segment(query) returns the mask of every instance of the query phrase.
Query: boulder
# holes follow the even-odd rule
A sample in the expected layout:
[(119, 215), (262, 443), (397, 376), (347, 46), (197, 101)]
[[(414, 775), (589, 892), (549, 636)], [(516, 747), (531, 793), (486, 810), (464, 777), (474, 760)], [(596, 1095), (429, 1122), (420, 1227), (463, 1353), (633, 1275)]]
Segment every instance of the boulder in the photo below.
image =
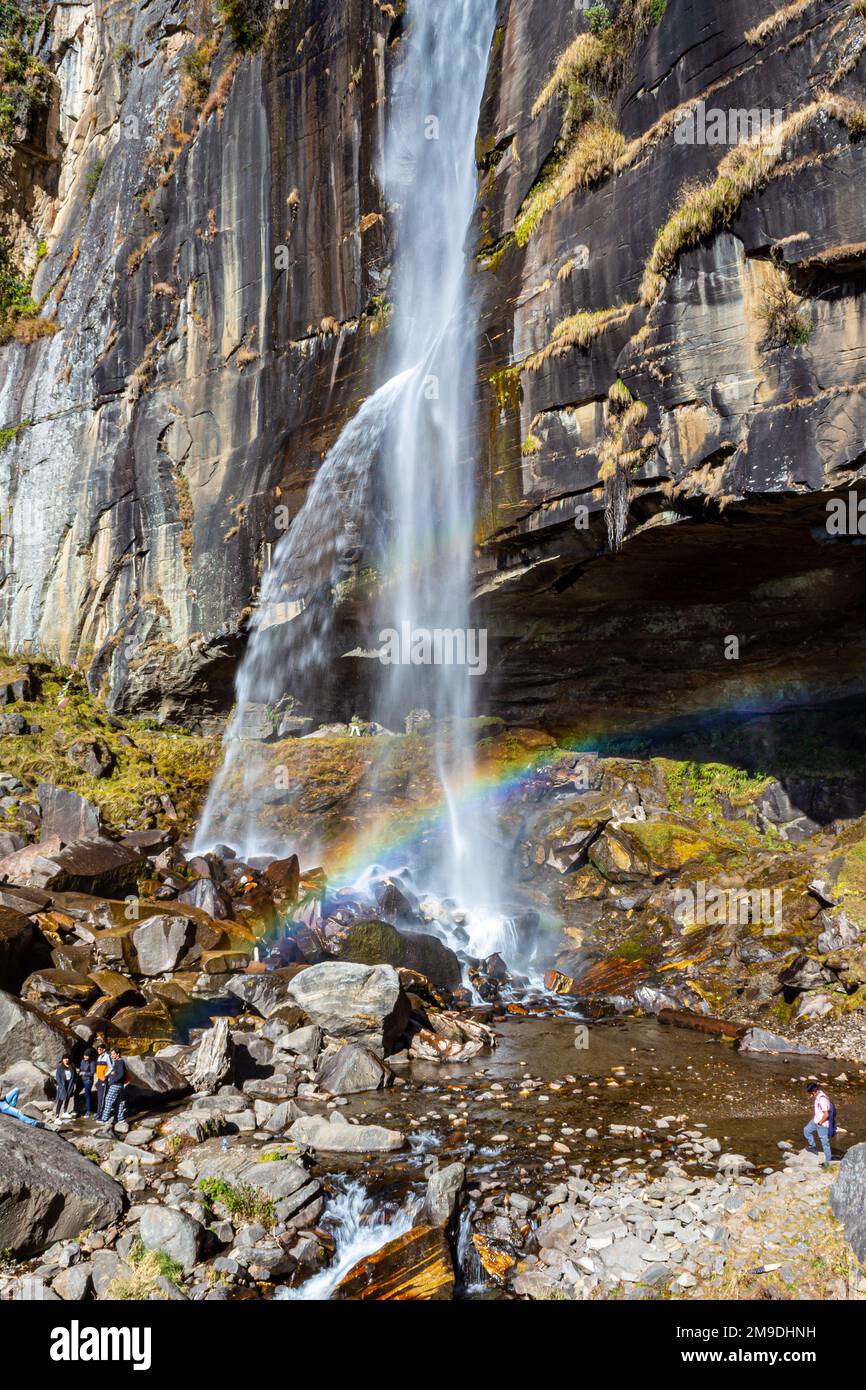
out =
[(131, 942), (135, 955), (139, 974), (146, 976), (158, 976), (176, 971), (188, 955), (195, 941), (195, 925), (191, 918), (165, 914), (150, 918), (131, 933)]
[(73, 1051), (77, 1045), (77, 1038), (68, 1028), (47, 1017), (35, 1006), (0, 991), (0, 1068), (5, 1069), (24, 1059), (53, 1071), (65, 1051)]
[(338, 950), (338, 959), (367, 965), (384, 964), (411, 969), (425, 976), (436, 988), (450, 991), (459, 988), (462, 982), (462, 969), (456, 954), (435, 936), (424, 932), (400, 931), (390, 923), (379, 921), (367, 921), (354, 924)]
[(71, 969), (44, 969), (33, 973), (23, 983), (21, 993), (23, 998), (34, 1003), (44, 1002), (52, 1006), (62, 1002), (78, 1003), (85, 1009), (99, 994), (99, 989), (89, 977)]
[(230, 1034), (230, 1025), (228, 1017), (222, 1017), (215, 1020), (213, 1026), (204, 1033), (198, 1050), (192, 1082), (195, 1091), (204, 1094), (213, 1094), (221, 1083), (230, 1074), (232, 1065), (233, 1044)]
[(39, 1067), (29, 1060), (22, 1059), (4, 1070), (0, 1078), (0, 1095), (4, 1095), (16, 1088), (19, 1092), (19, 1108), (32, 1101), (40, 1101), (53, 1098), (55, 1093), (55, 1084), (53, 1078), (53, 1068)]
[(295, 1121), (289, 1131), (290, 1140), (299, 1145), (325, 1151), (350, 1153), (385, 1152), (400, 1150), (405, 1146), (405, 1137), (402, 1133), (375, 1125), (352, 1125), (335, 1110), (329, 1119), (323, 1116), (306, 1116)]
[(134, 886), (142, 865), (142, 854), (113, 841), (102, 839), (79, 840), (62, 847), (58, 836), (37, 845), (31, 845), (0, 861), (0, 876), (15, 884), (45, 889), (49, 888), (113, 896), (123, 896), (126, 890)]
[(36, 787), (41, 815), (40, 837), (43, 842), (57, 838), (64, 844), (79, 841), (99, 838), (101, 830), (99, 810), (93, 803), (69, 789), (58, 787), (51, 783), (43, 782)]
[(336, 1287), (333, 1296), (335, 1300), (416, 1301), (447, 1300), (453, 1297), (455, 1277), (448, 1241), (443, 1231), (436, 1227), (420, 1225), (399, 1236), (353, 1266)]
[(146, 1249), (162, 1251), (181, 1264), (185, 1274), (189, 1274), (198, 1261), (205, 1239), (205, 1229), (202, 1224), (186, 1212), (158, 1205), (148, 1205), (142, 1216), (138, 1232)]
[(395, 969), (388, 965), (367, 966), (348, 962), (327, 962), (309, 967), (295, 976), (288, 989), (288, 997), (301, 1008), (311, 1020), (330, 1034), (342, 1038), (362, 1041), (386, 1056), (395, 1050), (409, 1020), (410, 1006)]
[(833, 912), (822, 911), (820, 918), (823, 928), (817, 939), (817, 948), (820, 953), (826, 954), (851, 947), (859, 941), (860, 931), (857, 925), (851, 921), (845, 912), (841, 910)]
[(170, 1061), (157, 1055), (150, 1054), (141, 1056), (130, 1056), (125, 1058), (128, 1078), (127, 1090), (151, 1095), (166, 1096), (173, 1094), (182, 1094), (190, 1090), (190, 1083)]
[(75, 766), (88, 775), (97, 779), (107, 775), (111, 771), (114, 761), (111, 751), (102, 740), (93, 738), (82, 738), (74, 742), (65, 752), (66, 758)]
[(54, 1280), (52, 1286), (53, 1291), (62, 1299), (66, 1301), (81, 1301), (88, 1297), (92, 1287), (92, 1280), (90, 1266), (85, 1263), (77, 1263), (62, 1271)]
[(0, 1249), (9, 1249), (18, 1258), (37, 1254), (56, 1241), (74, 1238), (86, 1227), (99, 1230), (119, 1218), (124, 1205), (124, 1193), (122, 1187), (59, 1135), (47, 1130), (33, 1129), (12, 1118), (0, 1115)]
[(50, 956), (48, 943), (39, 928), (24, 914), (0, 906), (0, 989), (15, 993), (19, 991), (23, 982), (32, 971), (48, 963)]
[(265, 1018), (269, 1018), (287, 1003), (288, 981), (278, 972), (233, 975), (225, 984), (224, 989), (245, 1003), (247, 1007)]
[(745, 1032), (739, 1043), (739, 1050), (746, 1053), (795, 1054), (808, 1054), (810, 1049), (791, 1040), (758, 1027), (751, 1027)]
[(392, 1070), (374, 1053), (362, 1044), (349, 1043), (320, 1059), (316, 1077), (318, 1087), (332, 1095), (339, 1096), (380, 1089), (388, 1086), (393, 1078)]
[(322, 1046), (323, 1030), (316, 1025), (309, 1025), (288, 1032), (279, 1037), (275, 1044), (275, 1051), (289, 1053), (294, 1059), (297, 1066), (304, 1070), (311, 1070), (315, 1065)]
[(461, 1162), (455, 1162), (433, 1172), (429, 1178), (424, 1200), (424, 1217), (431, 1226), (444, 1228), (449, 1225), (457, 1212), (463, 1195), (465, 1179), (465, 1165)]
[(830, 1203), (833, 1213), (844, 1225), (846, 1238), (861, 1263), (866, 1263), (866, 1143), (860, 1143), (849, 1149), (842, 1160), (838, 1174), (830, 1190)]

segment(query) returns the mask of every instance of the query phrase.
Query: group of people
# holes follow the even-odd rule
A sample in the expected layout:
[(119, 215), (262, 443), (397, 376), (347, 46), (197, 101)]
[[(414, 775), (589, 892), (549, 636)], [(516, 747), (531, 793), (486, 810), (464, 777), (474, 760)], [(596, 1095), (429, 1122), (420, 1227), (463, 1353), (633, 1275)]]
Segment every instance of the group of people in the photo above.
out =
[[(78, 1096), (83, 1098), (83, 1117), (95, 1116), (99, 1127), (112, 1132), (116, 1123), (125, 1123), (126, 1113), (124, 1090), (127, 1080), (127, 1069), (119, 1047), (108, 1048), (103, 1038), (97, 1038), (95, 1047), (86, 1050), (80, 1063), (76, 1065), (69, 1054), (64, 1054), (55, 1071), (56, 1100), (54, 1117), (48, 1123), (57, 1128), (67, 1121), (79, 1119)], [(0, 1114), (16, 1119), (31, 1127), (44, 1128), (45, 1124), (22, 1111), (18, 1105), (20, 1088), (16, 1087), (0, 1098)]]
[(83, 1117), (89, 1117), (94, 1114), (99, 1125), (113, 1130), (115, 1122), (124, 1123), (126, 1112), (124, 1093), (127, 1077), (127, 1069), (120, 1050), (115, 1046), (109, 1049), (103, 1039), (97, 1038), (95, 1048), (87, 1048), (79, 1065), (75, 1064), (69, 1055), (64, 1055), (55, 1072), (56, 1094), (54, 1124), (59, 1125), (65, 1120), (78, 1119), (77, 1105), (79, 1093), (83, 1098)]

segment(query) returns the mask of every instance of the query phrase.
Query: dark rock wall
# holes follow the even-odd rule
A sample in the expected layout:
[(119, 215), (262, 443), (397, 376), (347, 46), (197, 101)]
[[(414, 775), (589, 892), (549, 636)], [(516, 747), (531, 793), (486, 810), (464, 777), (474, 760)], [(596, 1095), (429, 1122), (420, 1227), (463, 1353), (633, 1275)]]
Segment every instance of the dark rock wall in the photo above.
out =
[[(480, 202), (469, 248), (481, 322), (478, 410), (465, 461), (477, 478), (479, 614), (492, 633), (487, 699), (506, 716), (568, 726), (583, 721), (656, 722), (691, 709), (833, 698), (863, 689), (863, 549), (853, 540), (830, 540), (824, 527), (827, 494), (855, 486), (864, 468), (864, 142), (858, 122), (866, 23), (847, 0), (819, 0), (758, 44), (744, 34), (777, 8), (766, 0), (674, 0), (636, 44), (628, 75), (612, 102), (625, 147), (615, 170), (553, 204), (521, 245), (514, 225), (557, 159), (562, 109), (557, 97), (533, 117), (532, 106), (582, 20), (559, 0), (501, 0), (478, 136)], [(179, 98), (182, 52), (207, 32), (193, 8), (160, 0), (143, 11), (59, 6), (45, 52), (58, 73), (57, 112), (45, 137), (51, 174), (26, 215), (50, 246), (34, 285), (43, 294), (62, 275), (55, 337), (1, 349), (0, 426), (32, 421), (0, 455), (0, 485), (5, 495), (0, 635), (9, 648), (35, 647), (80, 664), (125, 708), (224, 707), (257, 582), (276, 538), (275, 507), (296, 512), (324, 452), (375, 376), (388, 274), (389, 228), (376, 177), (386, 115), (389, 64), (399, 59), (402, 22), (390, 4), (304, 0), (282, 15), (276, 36), (240, 60), (224, 36), (209, 84), (221, 102), (203, 118)], [(688, 185), (712, 180), (729, 147), (678, 143), (672, 112), (696, 100), (724, 110), (814, 111), (786, 128), (775, 164), (699, 244), (685, 248), (651, 304), (640, 288), (655, 239)], [(810, 328), (808, 341), (773, 347), (764, 342), (761, 297), (782, 271)], [(619, 309), (592, 342), (527, 366), (571, 314)], [(633, 439), (620, 440), (607, 392), (619, 377), (645, 409)], [(97, 156), (106, 163), (90, 201), (83, 180)], [(622, 549), (610, 549), (611, 517), (625, 523)], [(111, 56), (122, 37), (134, 54), (124, 68)], [(728, 658), (727, 637), (739, 638), (739, 660)]]

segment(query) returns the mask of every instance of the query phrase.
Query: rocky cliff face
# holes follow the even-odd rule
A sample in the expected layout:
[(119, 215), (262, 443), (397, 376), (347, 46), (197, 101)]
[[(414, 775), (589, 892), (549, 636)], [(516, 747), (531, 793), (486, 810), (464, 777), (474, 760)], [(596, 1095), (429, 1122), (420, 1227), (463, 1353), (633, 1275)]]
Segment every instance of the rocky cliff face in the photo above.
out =
[[(647, 726), (698, 709), (858, 696), (863, 687), (863, 556), (855, 537), (827, 533), (827, 497), (854, 488), (863, 470), (863, 179), (862, 4), (833, 0), (777, 7), (768, 0), (622, 0), (595, 35), (578, 9), (549, 0), (500, 0), (478, 140), (480, 202), (471, 259), (482, 315), (476, 430), (466, 460), (477, 468), (479, 617), (491, 631), (490, 704), (506, 716), (564, 727), (600, 721)], [(225, 708), (255, 589), (286, 517), (295, 514), (324, 452), (372, 380), (388, 327), (389, 222), (377, 181), (390, 71), (406, 41), (399, 5), (296, 0), (263, 22), (251, 4), (216, 31), (206, 10), (157, 0), (145, 9), (52, 4), (29, 44), (50, 73), (50, 95), (12, 142), (4, 186), (4, 244), (32, 281), (41, 331), (26, 314), (2, 352), (0, 485), (5, 499), (1, 640), (75, 661), (123, 709)], [(751, 112), (767, 112), (762, 146), (736, 146)]]

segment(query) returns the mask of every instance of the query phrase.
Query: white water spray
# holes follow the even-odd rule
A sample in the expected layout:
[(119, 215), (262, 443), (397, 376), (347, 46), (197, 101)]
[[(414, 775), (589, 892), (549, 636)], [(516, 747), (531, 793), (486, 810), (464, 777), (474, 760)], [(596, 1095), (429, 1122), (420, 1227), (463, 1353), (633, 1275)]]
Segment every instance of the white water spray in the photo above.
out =
[(286, 1292), (287, 1301), (326, 1301), (330, 1299), (338, 1283), (357, 1263), (373, 1254), (388, 1243), (409, 1231), (416, 1219), (420, 1203), (411, 1200), (402, 1208), (389, 1215), (370, 1197), (361, 1183), (353, 1182), (329, 1204), (327, 1224), (332, 1228), (336, 1243), (334, 1258), (329, 1266), (297, 1288)]
[[(243, 736), (247, 708), (277, 703), (286, 691), (303, 687), (311, 672), (326, 683), (334, 661), (333, 589), (359, 552), (376, 556), (380, 582), (376, 628), (469, 632), (475, 515), (473, 442), (477, 317), (468, 290), (464, 249), (476, 197), (475, 137), (495, 16), (495, 0), (408, 0), (404, 54), (394, 81), (382, 177), (387, 202), (395, 211), (395, 252), (387, 380), (363, 405), (325, 458), (301, 510), (275, 552), (237, 683), (237, 713), (228, 732), (223, 764), (211, 787), (195, 846), (200, 850), (224, 840), (246, 855), (286, 852), (262, 833), (260, 818), (265, 761), (260, 746)], [(377, 715), (385, 724), (400, 723), (412, 707), (425, 707), (436, 721), (438, 769), (445, 811), (434, 886), (466, 909), (465, 934), (471, 954), (509, 948), (509, 926), (496, 911), (498, 873), (492, 846), (485, 841), (480, 810), (463, 795), (473, 780), (474, 752), (471, 725), (477, 684), (467, 665), (380, 666)]]

